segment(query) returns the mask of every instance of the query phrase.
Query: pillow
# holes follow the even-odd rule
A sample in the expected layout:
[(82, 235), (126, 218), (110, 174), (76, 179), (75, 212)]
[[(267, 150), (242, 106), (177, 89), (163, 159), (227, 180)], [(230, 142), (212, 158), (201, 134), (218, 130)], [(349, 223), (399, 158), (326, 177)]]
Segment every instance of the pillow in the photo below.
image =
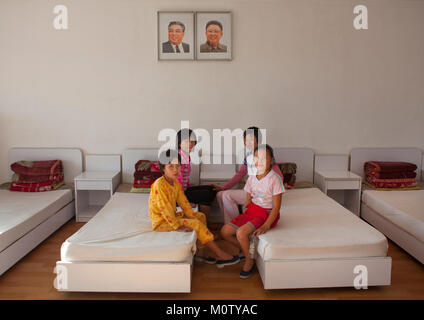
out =
[(296, 163), (287, 162), (285, 163), (279, 163), (277, 164), (279, 167), (283, 175), (284, 179), (284, 186), (289, 189), (293, 188), (296, 181), (296, 175), (297, 167)]

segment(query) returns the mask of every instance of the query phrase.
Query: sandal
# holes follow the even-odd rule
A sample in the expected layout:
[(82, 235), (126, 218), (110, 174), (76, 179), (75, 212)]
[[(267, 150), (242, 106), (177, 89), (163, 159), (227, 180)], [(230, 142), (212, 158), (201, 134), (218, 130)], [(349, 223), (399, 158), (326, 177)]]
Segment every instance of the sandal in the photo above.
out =
[(198, 262), (203, 262), (209, 264), (214, 264), (218, 261), (216, 259), (212, 257), (208, 257), (194, 256), (194, 260)]
[(246, 279), (250, 278), (253, 274), (253, 272), (255, 268), (255, 263), (249, 271), (244, 271), (243, 269), (240, 273), (240, 278), (242, 279)]
[(233, 265), (238, 263), (239, 261), (240, 263), (240, 259), (238, 255), (234, 255), (232, 259), (226, 260), (218, 260), (217, 259), (216, 264), (218, 268), (223, 268), (225, 266)]

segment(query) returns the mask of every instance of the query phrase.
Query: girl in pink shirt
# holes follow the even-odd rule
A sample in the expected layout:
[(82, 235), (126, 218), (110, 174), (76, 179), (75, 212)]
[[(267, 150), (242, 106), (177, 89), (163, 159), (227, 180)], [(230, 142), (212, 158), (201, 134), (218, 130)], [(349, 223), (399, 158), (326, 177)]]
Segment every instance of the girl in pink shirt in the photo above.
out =
[[(246, 129), (243, 134), (246, 151), (246, 156), (239, 170), (226, 184), (221, 187), (213, 184), (215, 190), (218, 191), (217, 195), (217, 200), (224, 218), (224, 223), (227, 223), (239, 215), (238, 205), (243, 205), (246, 198), (246, 192), (242, 189), (231, 189), (247, 175), (254, 174), (255, 169), (253, 158), (253, 150), (257, 147), (261, 140), (261, 135), (258, 127), (253, 126)], [(278, 165), (273, 160), (272, 166), (272, 170), (281, 177), (282, 181), (285, 181)]]
[[(279, 220), (282, 197), (282, 193), (285, 192), (281, 177), (272, 170), (272, 164), (274, 160), (273, 149), (268, 145), (262, 145), (254, 149), (255, 165), (257, 169), (256, 175), (249, 176), (249, 177), (244, 189), (247, 195), (243, 208), (244, 213), (238, 216), (222, 227), (221, 234), (223, 238), (238, 247), (246, 260), (244, 265), (240, 273), (240, 277), (244, 279), (252, 275), (255, 264), (254, 259), (249, 256), (249, 250), (250, 242), (249, 237), (251, 234), (259, 236), (275, 226)], [(216, 266), (220, 266), (219, 259)]]

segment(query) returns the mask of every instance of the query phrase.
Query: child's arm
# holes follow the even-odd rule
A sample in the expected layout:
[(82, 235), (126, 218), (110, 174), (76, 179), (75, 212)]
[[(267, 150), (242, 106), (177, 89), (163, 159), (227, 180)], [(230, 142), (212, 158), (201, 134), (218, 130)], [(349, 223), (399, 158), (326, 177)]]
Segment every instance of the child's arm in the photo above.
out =
[(243, 211), (244, 212), (247, 208), (247, 206), (251, 203), (252, 199), (252, 198), (251, 194), (247, 192), (247, 194), (245, 202), (243, 206), (242, 212)]
[(157, 187), (154, 183), (151, 192), (154, 196), (154, 200), (150, 203), (154, 206), (153, 210), (160, 213), (164, 219), (174, 230), (177, 230), (180, 226), (179, 220), (176, 218), (174, 210), (172, 205), (169, 201), (165, 192), (161, 189), (163, 188)]
[(278, 194), (273, 196), (273, 207), (269, 215), (264, 224), (255, 231), (254, 234), (258, 236), (262, 234), (263, 234), (269, 230), (272, 224), (278, 215), (278, 214), (280, 210), (282, 199), (282, 193)]
[(242, 164), (239, 170), (226, 184), (219, 188), (216, 188), (217, 191), (221, 191), (230, 189), (240, 181), (243, 179), (243, 178), (248, 172), (246, 165)]

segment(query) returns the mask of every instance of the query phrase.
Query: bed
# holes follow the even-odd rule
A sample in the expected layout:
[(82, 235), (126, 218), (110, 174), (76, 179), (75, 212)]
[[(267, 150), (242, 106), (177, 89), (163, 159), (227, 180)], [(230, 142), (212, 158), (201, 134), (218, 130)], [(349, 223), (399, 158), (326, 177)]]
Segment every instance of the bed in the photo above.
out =
[[(8, 153), (9, 165), (19, 160), (30, 160), (34, 161), (41, 160), (58, 159), (62, 160), (64, 170), (65, 186), (53, 191), (31, 193), (23, 192), (9, 191), (6, 184), (0, 190), (0, 275), (5, 272), (59, 228), (73, 217), (75, 213), (73, 189), (73, 178), (82, 172), (82, 154), (79, 149), (67, 148), (11, 148)], [(13, 173), (10, 171), (10, 179)]]
[[(157, 149), (131, 149), (124, 152), (122, 156), (123, 170), (123, 183), (103, 209), (78, 232), (71, 237), (63, 244), (61, 252), (61, 261), (57, 261), (58, 281), (57, 289), (63, 291), (122, 292), (190, 292), (193, 253), (195, 240), (194, 233), (169, 232), (165, 241), (163, 232), (158, 242), (151, 233), (147, 212), (147, 203), (148, 195), (128, 193), (133, 177), (134, 164), (140, 159), (155, 160), (157, 155)], [(315, 188), (289, 190), (284, 196), (281, 220), (276, 228), (259, 237), (257, 249), (257, 264), (265, 289), (353, 286), (355, 277), (355, 266), (366, 266), (368, 271), (368, 285), (390, 285), (391, 258), (387, 256), (387, 240), (382, 234)], [(313, 178), (314, 153), (311, 149), (281, 148), (276, 150), (276, 159), (298, 163), (299, 180), (311, 183)], [(147, 244), (141, 244), (146, 239), (155, 239)], [(147, 234), (141, 234), (143, 229)]]
[[(387, 191), (373, 190), (367, 187), (363, 187), (361, 209), (361, 217), (383, 233), (389, 238), (422, 263), (424, 263), (424, 191), (422, 182), (420, 182), (421, 190), (393, 191)], [(356, 148), (351, 151), (351, 171), (363, 177), (363, 166), (366, 161), (401, 161), (413, 163), (417, 165), (417, 181), (422, 176), (422, 151), (416, 148)]]
[[(260, 236), (257, 242), (256, 263), (265, 289), (309, 288), (324, 287), (352, 287), (357, 276), (356, 266), (366, 266), (368, 278), (368, 286), (389, 285), (391, 277), (391, 258), (387, 256), (388, 245), (387, 240), (379, 231), (373, 228), (332, 199), (328, 197), (317, 188), (288, 189), (283, 196), (280, 221), (275, 228)], [(297, 181), (311, 183), (313, 179), (314, 157), (313, 150), (306, 148), (276, 148), (275, 157), (277, 162), (296, 162), (298, 168)]]
[[(56, 288), (61, 291), (123, 292), (190, 292), (193, 257), (196, 247), (196, 237), (195, 232), (184, 233), (178, 232), (172, 232), (160, 233), (152, 231), (150, 219), (148, 215), (148, 194), (129, 193), (133, 181), (134, 165), (139, 159), (150, 160), (157, 160), (158, 149), (126, 149), (122, 155), (123, 173), (122, 171), (123, 182), (109, 201), (95, 216), (76, 233), (66, 240), (61, 249), (61, 260), (57, 262), (57, 268), (58, 278), (56, 284)], [(197, 176), (199, 171), (195, 167), (192, 173)]]

